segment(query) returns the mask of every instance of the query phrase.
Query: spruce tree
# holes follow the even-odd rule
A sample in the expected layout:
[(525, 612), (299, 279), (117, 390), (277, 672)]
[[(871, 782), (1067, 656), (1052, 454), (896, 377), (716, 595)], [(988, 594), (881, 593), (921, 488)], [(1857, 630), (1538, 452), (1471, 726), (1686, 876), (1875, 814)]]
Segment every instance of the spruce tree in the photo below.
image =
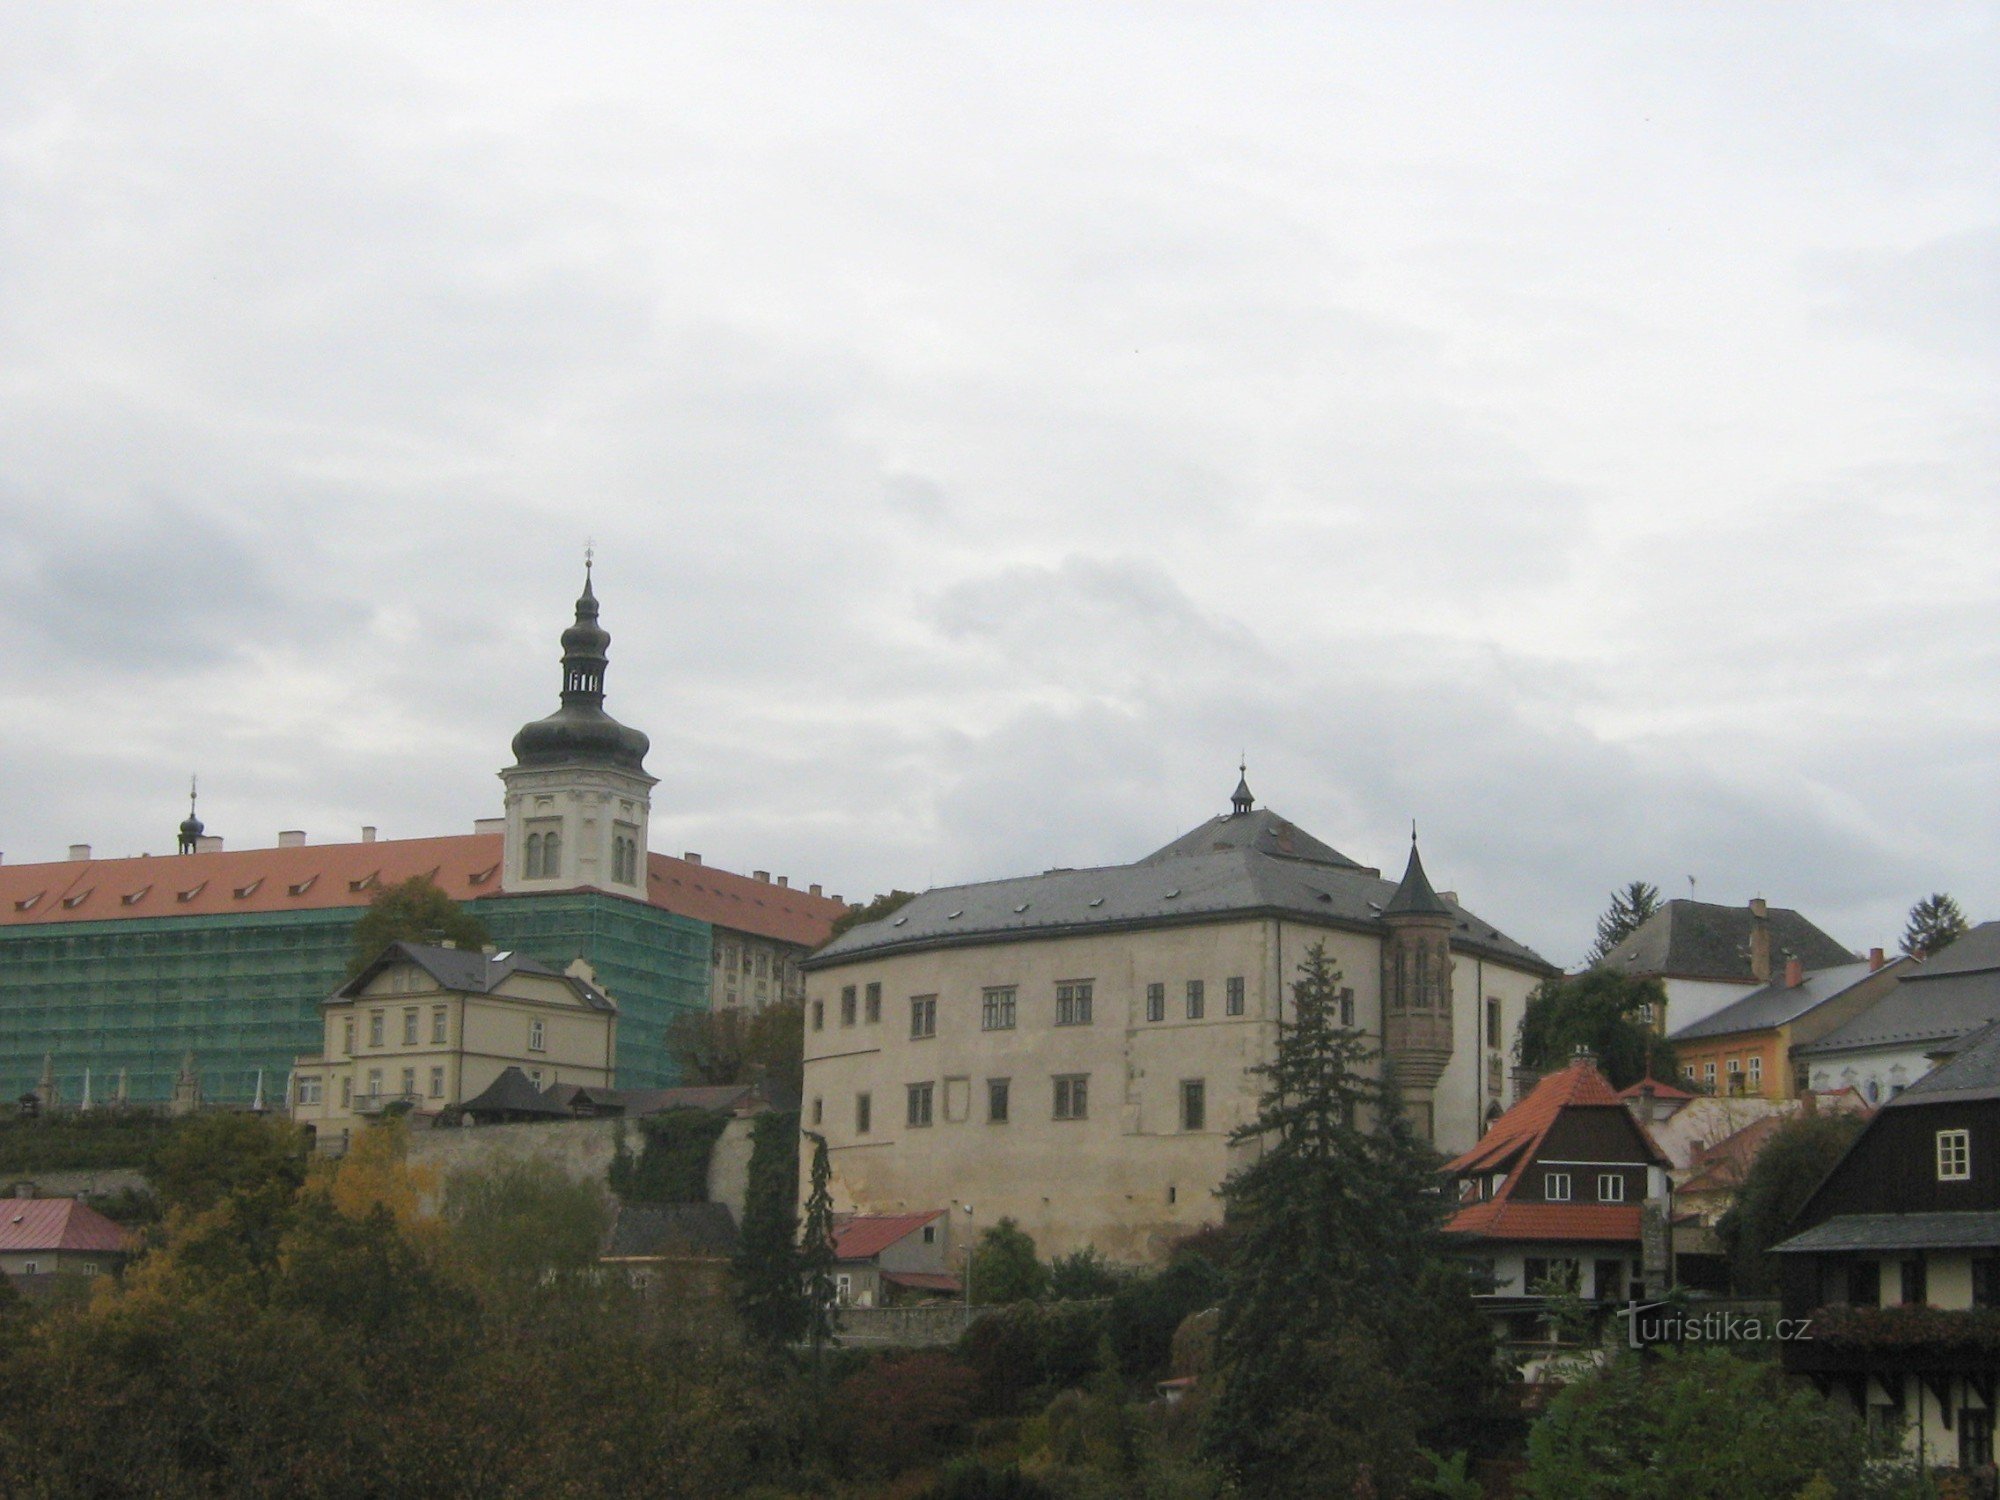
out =
[(1968, 921), (1952, 896), (1945, 893), (1934, 893), (1913, 905), (1901, 943), (1902, 951), (1921, 960), (1927, 959), (1946, 948), (1968, 929)]
[[(1463, 1283), (1442, 1303), (1427, 1271), (1443, 1257), (1442, 1221), (1447, 1210), (1432, 1154), (1403, 1120), (1390, 1072), (1363, 1034), (1339, 1025), (1339, 974), (1317, 944), (1300, 965), (1290, 1020), (1281, 1019), (1274, 1058), (1256, 1070), (1265, 1083), (1257, 1119), (1235, 1131), (1232, 1144), (1257, 1148), (1256, 1158), (1229, 1178), (1222, 1190), (1228, 1220), (1240, 1237), (1228, 1268), (1216, 1342), (1215, 1391), (1204, 1434), (1204, 1445), (1248, 1493), (1276, 1497), (1341, 1494), (1363, 1479), (1385, 1493), (1398, 1491), (1415, 1461), (1415, 1439), (1443, 1391), (1483, 1382), (1492, 1359), (1490, 1342), (1462, 1352), (1473, 1372), (1425, 1368), (1416, 1351), (1437, 1352), (1452, 1341), (1428, 1336), (1441, 1317), (1460, 1320)], [(1401, 1393), (1396, 1401), (1335, 1399), (1329, 1384), (1358, 1380)]]
[(733, 1263), (736, 1306), (750, 1340), (771, 1349), (782, 1349), (806, 1332), (797, 1241), (798, 1115), (790, 1112), (773, 1112), (756, 1117), (752, 1130), (752, 1151), (738, 1251)]
[(1660, 909), (1658, 888), (1644, 881), (1634, 881), (1611, 894), (1611, 905), (1597, 920), (1596, 941), (1586, 960), (1589, 965), (1600, 964), (1633, 932)]
[(824, 1135), (807, 1132), (813, 1152), (798, 1269), (804, 1304), (803, 1319), (806, 1340), (815, 1353), (835, 1338), (832, 1311), (836, 1295), (833, 1277), (834, 1255), (834, 1228), (828, 1150)]

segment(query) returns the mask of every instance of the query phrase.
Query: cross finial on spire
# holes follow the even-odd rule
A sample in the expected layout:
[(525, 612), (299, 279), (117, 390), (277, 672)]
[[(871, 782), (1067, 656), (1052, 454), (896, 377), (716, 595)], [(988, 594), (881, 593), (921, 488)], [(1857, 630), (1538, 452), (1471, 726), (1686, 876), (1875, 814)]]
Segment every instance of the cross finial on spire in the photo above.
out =
[(1412, 829), (1411, 838), (1413, 846), (1417, 845), (1418, 840), (1417, 821), (1414, 817), (1412, 820)]

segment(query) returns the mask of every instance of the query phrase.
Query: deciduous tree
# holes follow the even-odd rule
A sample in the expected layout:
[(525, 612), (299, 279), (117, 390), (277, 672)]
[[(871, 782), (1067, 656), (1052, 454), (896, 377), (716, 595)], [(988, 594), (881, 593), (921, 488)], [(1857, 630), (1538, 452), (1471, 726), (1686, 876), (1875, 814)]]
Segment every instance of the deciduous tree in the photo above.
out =
[(1730, 1262), (1735, 1290), (1747, 1294), (1761, 1294), (1776, 1290), (1777, 1274), (1768, 1249), (1788, 1236), (1791, 1219), (1860, 1133), (1864, 1121), (1851, 1113), (1794, 1117), (1773, 1131), (1750, 1167), (1734, 1201), (1716, 1227)]
[(1632, 977), (1599, 967), (1575, 976), (1550, 979), (1539, 985), (1529, 998), (1516, 1043), (1516, 1060), (1526, 1069), (1548, 1072), (1566, 1065), (1579, 1047), (1590, 1049), (1613, 1086), (1622, 1088), (1646, 1076), (1669, 1077), (1678, 1070), (1673, 1049), (1645, 1017), (1660, 1014), (1667, 1000), (1660, 980)]
[(1049, 1270), (1037, 1259), (1034, 1240), (1011, 1217), (1004, 1217), (982, 1234), (970, 1260), (971, 1296), (975, 1302), (994, 1304), (1041, 1299), (1048, 1287)]
[(392, 942), (400, 941), (431, 944), (447, 941), (476, 952), (491, 939), (485, 923), (471, 914), (426, 876), (418, 876), (378, 891), (353, 928), (348, 978), (356, 976)]

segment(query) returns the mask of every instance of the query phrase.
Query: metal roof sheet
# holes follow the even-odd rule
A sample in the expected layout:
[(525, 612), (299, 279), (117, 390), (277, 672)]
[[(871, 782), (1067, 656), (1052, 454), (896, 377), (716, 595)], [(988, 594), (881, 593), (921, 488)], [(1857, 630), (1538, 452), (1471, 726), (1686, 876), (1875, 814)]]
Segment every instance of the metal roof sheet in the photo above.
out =
[(1777, 1027), (1795, 1020), (1887, 969), (1911, 966), (1907, 958), (1899, 958), (1878, 971), (1865, 961), (1806, 972), (1798, 986), (1786, 986), (1781, 980), (1765, 984), (1710, 1015), (1672, 1032), (1670, 1040), (1688, 1040)]
[(2000, 1247), (2000, 1211), (1935, 1212), (1839, 1215), (1772, 1247), (1772, 1253), (1800, 1253), (1875, 1250), (1984, 1248)]

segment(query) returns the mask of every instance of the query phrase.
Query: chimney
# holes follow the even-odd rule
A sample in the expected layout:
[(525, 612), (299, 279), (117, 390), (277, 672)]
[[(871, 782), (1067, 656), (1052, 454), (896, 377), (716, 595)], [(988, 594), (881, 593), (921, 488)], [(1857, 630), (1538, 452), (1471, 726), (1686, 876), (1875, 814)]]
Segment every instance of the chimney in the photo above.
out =
[(92, 845), (86, 844), (73, 844), (69, 846), (69, 853), (68, 857), (70, 861), (89, 861), (92, 857)]
[(784, 875), (777, 876), (776, 884), (781, 887), (789, 888), (789, 877)]
[(278, 833), (278, 848), (294, 848), (306, 846), (306, 833), (302, 830), (285, 830)]
[(1878, 971), (1884, 966), (1885, 960), (1883, 947), (1873, 947), (1869, 952), (1868, 961), (1871, 972)]
[(1772, 953), (1770, 928), (1768, 918), (1768, 904), (1764, 898), (1751, 898), (1749, 905), (1752, 920), (1750, 940), (1750, 966), (1753, 977), (1761, 982), (1768, 982), (1772, 976)]
[(504, 816), (499, 817), (475, 819), (473, 826), (475, 834), (486, 835), (504, 835), (507, 821)]
[(700, 854), (696, 852), (690, 851), (684, 853), (682, 857), (685, 863), (695, 866), (700, 866), (702, 862), (702, 858)]
[(361, 829), (361, 842), (365, 844), (376, 842), (377, 830), (376, 825), (363, 825)]
[(1572, 1067), (1579, 1064), (1595, 1067), (1598, 1060), (1595, 1050), (1585, 1044), (1580, 1043), (1573, 1050), (1571, 1060)]
[(764, 870), (758, 870), (753, 872), (753, 878), (760, 883), (770, 883), (771, 878), (769, 872)]
[(809, 886), (809, 893), (811, 896), (818, 897), (822, 896), (822, 886), (818, 883), (814, 883)]
[(219, 835), (201, 835), (196, 842), (196, 853), (217, 853), (222, 852), (224, 845), (223, 837)]
[(1786, 988), (1797, 988), (1802, 984), (1804, 973), (1802, 960), (1796, 957), (1789, 957), (1786, 962), (1784, 983)]

